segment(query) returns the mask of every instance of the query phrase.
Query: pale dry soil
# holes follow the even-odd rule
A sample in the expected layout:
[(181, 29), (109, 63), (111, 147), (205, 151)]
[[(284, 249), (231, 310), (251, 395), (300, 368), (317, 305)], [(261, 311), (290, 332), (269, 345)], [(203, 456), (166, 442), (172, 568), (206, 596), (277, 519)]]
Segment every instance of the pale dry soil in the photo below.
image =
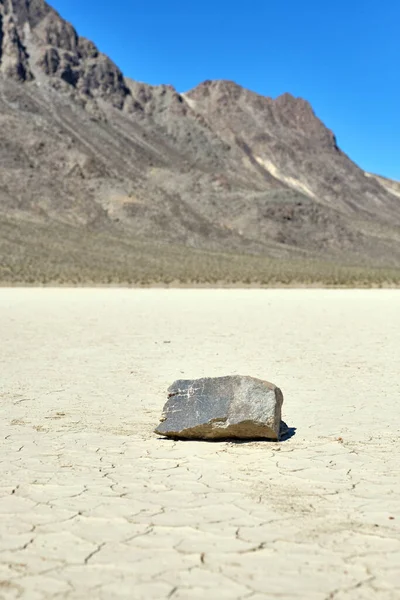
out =
[[(398, 599), (400, 593), (399, 408), (400, 290), (134, 290), (2, 289), (0, 293), (0, 392), (1, 396), (0, 503), (0, 599), (13, 599), (201, 599), (258, 600), (264, 598), (334, 600)], [(297, 433), (284, 442), (214, 443), (168, 441), (153, 434), (166, 398), (166, 388), (176, 379), (241, 373), (270, 380), (281, 387), (285, 396), (284, 418)]]

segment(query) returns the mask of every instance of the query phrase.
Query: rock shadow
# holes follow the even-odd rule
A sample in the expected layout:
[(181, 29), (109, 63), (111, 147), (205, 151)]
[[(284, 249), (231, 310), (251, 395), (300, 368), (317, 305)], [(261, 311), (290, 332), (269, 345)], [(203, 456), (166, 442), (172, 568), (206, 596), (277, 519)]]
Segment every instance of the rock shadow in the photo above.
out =
[(216, 444), (221, 443), (228, 443), (240, 445), (241, 444), (247, 444), (257, 442), (282, 443), (287, 441), (296, 435), (297, 428), (293, 427), (289, 427), (286, 423), (282, 421), (280, 431), (280, 438), (279, 440), (268, 438), (248, 438), (244, 439), (226, 438), (206, 439), (202, 438), (185, 438), (177, 436), (167, 436), (169, 437), (159, 436), (158, 440), (166, 440), (186, 442), (197, 441), (195, 442), (214, 443)]

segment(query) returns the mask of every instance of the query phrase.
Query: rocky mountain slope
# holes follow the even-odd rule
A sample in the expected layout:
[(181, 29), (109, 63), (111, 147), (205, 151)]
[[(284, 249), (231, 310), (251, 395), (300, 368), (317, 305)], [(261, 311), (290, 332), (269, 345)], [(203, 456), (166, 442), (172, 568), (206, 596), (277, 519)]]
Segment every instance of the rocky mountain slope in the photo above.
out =
[(48, 231), (35, 240), (51, 253), (60, 230), (72, 232), (73, 248), (78, 251), (80, 240), (89, 235), (106, 235), (109, 245), (111, 239), (182, 246), (206, 251), (264, 255), (275, 259), (314, 259), (356, 264), (398, 266), (400, 258), (400, 184), (362, 172), (338, 147), (334, 134), (317, 118), (308, 102), (285, 93), (275, 100), (257, 95), (229, 81), (206, 81), (193, 90), (180, 94), (170, 86), (154, 87), (126, 79), (116, 65), (89, 41), (83, 38), (43, 0), (0, 0), (0, 252), (3, 257), (13, 254), (13, 266), (26, 260), (33, 245), (14, 244), (17, 231)]

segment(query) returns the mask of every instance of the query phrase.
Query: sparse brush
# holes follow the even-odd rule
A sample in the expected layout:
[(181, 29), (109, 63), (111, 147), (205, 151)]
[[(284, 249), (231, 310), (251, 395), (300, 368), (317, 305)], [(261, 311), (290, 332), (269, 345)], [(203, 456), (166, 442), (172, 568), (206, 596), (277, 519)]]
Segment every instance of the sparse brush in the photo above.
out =
[(132, 240), (98, 232), (86, 232), (82, 235), (75, 229), (64, 225), (46, 226), (28, 222), (1, 220), (0, 225), (0, 284), (5, 285), (134, 285), (147, 286), (157, 284), (171, 285), (282, 286), (373, 287), (400, 286), (400, 268), (392, 268), (344, 264), (339, 262), (323, 262), (301, 259), (279, 260), (257, 255), (220, 253), (141, 240)]

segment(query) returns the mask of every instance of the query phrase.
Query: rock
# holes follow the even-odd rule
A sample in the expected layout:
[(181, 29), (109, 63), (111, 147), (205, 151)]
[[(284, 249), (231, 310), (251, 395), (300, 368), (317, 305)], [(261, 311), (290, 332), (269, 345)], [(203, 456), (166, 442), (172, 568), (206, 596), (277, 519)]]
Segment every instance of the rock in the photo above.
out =
[(32, 80), (36, 77), (47, 76), (47, 82), (58, 90), (70, 92), (77, 101), (102, 100), (119, 109), (123, 109), (125, 102), (131, 95), (120, 69), (106, 56), (100, 52), (92, 42), (84, 38), (79, 37), (74, 27), (63, 18), (43, 0), (6, 0), (0, 0), (0, 73), (11, 79), (23, 82)]
[(237, 376), (218, 377), (193, 380), (177, 380), (168, 390), (168, 400), (164, 407), (161, 422), (154, 432), (167, 437), (191, 439), (222, 439), (226, 438), (247, 439), (271, 439), (278, 440), (287, 428), (281, 421), (281, 410), (283, 399), (282, 391), (272, 383), (249, 377)]
[(2, 17), (0, 12), (0, 72), (9, 78), (18, 81), (29, 81), (34, 78), (29, 68), (28, 54), (19, 34), (15, 21), (12, 15)]

